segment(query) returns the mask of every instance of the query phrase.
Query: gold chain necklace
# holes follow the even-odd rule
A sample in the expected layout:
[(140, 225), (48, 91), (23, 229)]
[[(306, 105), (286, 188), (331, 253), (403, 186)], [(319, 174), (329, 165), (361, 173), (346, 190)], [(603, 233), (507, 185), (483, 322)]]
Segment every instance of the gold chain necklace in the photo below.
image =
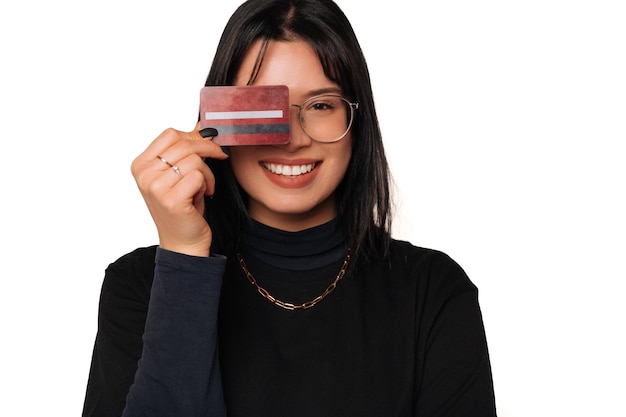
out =
[(321, 295), (310, 301), (297, 305), (285, 302), (275, 298), (264, 288), (259, 285), (253, 275), (248, 269), (246, 264), (239, 252), (237, 255), (239, 263), (250, 283), (255, 286), (258, 291), (263, 297), (281, 308), (288, 310), (292, 310), (307, 309), (313, 307), (323, 299), (335, 289), (339, 281), (344, 277), (350, 261), (350, 251), (349, 248), (340, 270), (335, 279), (325, 290)]

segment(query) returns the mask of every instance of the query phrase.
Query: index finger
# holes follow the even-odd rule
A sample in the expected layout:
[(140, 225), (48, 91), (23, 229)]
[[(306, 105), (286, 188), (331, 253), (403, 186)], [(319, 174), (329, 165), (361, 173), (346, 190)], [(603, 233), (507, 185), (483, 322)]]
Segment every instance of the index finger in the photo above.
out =
[(198, 124), (195, 129), (189, 133), (189, 140), (201, 140), (205, 141), (207, 140), (211, 140), (218, 135), (218, 131), (214, 128), (209, 127), (203, 128), (198, 130), (199, 126)]

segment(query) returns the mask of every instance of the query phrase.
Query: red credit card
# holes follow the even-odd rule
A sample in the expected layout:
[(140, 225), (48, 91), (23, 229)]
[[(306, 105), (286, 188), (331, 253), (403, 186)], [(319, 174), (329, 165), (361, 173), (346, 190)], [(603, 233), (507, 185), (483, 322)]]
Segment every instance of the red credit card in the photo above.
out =
[(287, 86), (214, 86), (201, 88), (200, 97), (200, 120), (202, 128), (211, 127), (217, 129), (218, 135), (212, 140), (222, 146), (245, 145), (268, 145), (285, 144), (289, 142), (290, 134), (290, 116), (289, 91)]

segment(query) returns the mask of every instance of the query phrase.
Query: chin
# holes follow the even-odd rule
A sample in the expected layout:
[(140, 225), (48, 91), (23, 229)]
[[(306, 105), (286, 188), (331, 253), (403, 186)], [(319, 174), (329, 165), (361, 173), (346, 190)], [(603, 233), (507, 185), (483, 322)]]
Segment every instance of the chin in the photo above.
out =
[(312, 227), (326, 222), (332, 220), (335, 216), (334, 198), (332, 196), (322, 199), (303, 201), (301, 197), (295, 197), (291, 196), (285, 199), (276, 198), (271, 201), (264, 202), (260, 201), (250, 204), (250, 215), (256, 220), (274, 227), (289, 229), (300, 229), (306, 227)]

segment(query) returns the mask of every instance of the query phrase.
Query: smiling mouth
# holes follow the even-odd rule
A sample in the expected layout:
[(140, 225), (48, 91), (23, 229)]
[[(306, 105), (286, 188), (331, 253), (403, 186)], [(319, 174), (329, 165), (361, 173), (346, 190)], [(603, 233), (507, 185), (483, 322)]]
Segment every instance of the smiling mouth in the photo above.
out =
[(317, 163), (304, 164), (298, 165), (291, 165), (262, 162), (261, 164), (265, 169), (274, 174), (293, 178), (302, 175), (310, 173), (317, 165)]

